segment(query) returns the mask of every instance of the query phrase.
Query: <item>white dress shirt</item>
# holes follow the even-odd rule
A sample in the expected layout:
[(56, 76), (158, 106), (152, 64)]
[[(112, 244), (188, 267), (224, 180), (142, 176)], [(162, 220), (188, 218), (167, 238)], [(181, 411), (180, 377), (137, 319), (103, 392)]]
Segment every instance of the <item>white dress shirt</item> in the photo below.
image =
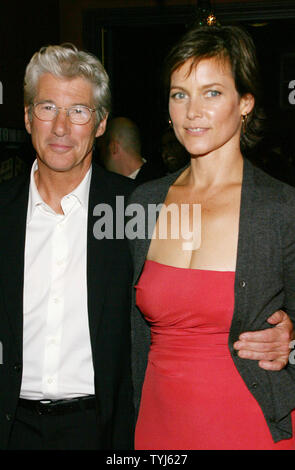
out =
[(86, 268), (88, 200), (91, 175), (91, 168), (77, 188), (60, 200), (64, 215), (58, 214), (43, 201), (36, 187), (34, 176), (38, 164), (35, 160), (31, 173), (27, 219), (25, 251), (24, 290), (23, 364), (23, 373), (20, 397), (27, 399), (61, 399), (94, 394), (94, 372), (92, 358), (88, 317)]

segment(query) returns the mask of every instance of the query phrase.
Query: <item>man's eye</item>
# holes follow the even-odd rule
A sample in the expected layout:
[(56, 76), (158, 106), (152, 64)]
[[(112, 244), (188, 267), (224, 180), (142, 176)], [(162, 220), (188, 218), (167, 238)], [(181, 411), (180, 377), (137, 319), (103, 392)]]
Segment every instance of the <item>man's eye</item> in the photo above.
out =
[(50, 104), (44, 103), (41, 107), (42, 110), (50, 111), (55, 110), (55, 106)]
[(85, 109), (81, 107), (74, 107), (76, 108), (72, 108), (71, 111), (72, 113), (77, 114), (81, 114), (86, 111), (85, 110)]

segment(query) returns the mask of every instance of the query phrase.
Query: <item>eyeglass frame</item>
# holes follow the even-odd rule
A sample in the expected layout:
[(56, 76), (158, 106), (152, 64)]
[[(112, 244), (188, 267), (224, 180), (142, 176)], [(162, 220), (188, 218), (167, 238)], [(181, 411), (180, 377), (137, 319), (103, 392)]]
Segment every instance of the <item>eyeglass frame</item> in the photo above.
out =
[[(45, 101), (35, 103), (31, 103), (31, 105), (29, 105), (33, 107), (33, 113), (35, 117), (43, 122), (50, 122), (54, 120), (58, 115), (59, 114), (59, 110), (62, 109), (66, 111), (66, 115), (70, 120), (71, 123), (77, 125), (83, 125), (88, 124), (91, 119), (93, 111), (94, 112), (98, 110), (95, 108), (89, 108), (88, 106), (82, 105), (75, 105), (67, 107), (61, 107), (57, 106), (53, 103), (52, 103)], [(84, 123), (78, 124), (80, 123), (74, 123), (72, 122), (69, 114), (69, 111), (71, 108), (80, 107), (88, 109), (91, 113), (89, 119)], [(43, 120), (45, 119), (40, 119), (35, 113), (35, 107), (40, 104), (42, 104), (43, 103), (50, 103), (55, 109), (55, 115), (53, 119), (49, 119)]]

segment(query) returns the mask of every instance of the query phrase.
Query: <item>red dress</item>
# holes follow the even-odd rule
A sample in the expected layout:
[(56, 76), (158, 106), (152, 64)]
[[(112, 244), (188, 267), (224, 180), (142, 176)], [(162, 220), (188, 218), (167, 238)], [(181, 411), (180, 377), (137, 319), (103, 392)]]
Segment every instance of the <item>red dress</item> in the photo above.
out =
[[(295, 442), (293, 438), (274, 443), (260, 407), (240, 376), (231, 358), (228, 346), (228, 337), (234, 306), (234, 286), (235, 272), (230, 272), (177, 268), (146, 260), (143, 272), (137, 286), (136, 301), (138, 306), (151, 326), (151, 344), (135, 437), (135, 449), (159, 450), (236, 449), (295, 450)], [(292, 413), (293, 428), (294, 430), (294, 417)]]

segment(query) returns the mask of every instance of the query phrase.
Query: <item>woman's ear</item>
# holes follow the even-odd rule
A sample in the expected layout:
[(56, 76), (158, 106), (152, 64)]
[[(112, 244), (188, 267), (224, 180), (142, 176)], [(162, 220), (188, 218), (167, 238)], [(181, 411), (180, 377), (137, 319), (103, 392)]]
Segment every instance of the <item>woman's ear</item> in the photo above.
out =
[(253, 110), (255, 102), (254, 96), (250, 93), (247, 93), (241, 97), (240, 104), (241, 115), (247, 115)]

